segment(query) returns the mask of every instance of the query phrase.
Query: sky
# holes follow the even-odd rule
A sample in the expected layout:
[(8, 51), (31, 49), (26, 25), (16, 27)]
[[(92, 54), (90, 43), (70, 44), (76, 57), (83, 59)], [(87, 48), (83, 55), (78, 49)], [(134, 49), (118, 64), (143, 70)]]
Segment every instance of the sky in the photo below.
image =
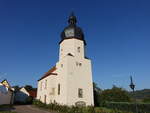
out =
[(37, 80), (55, 64), (58, 60), (60, 34), (64, 28), (68, 25), (67, 21), (69, 16), (72, 11), (75, 13), (78, 23), (76, 24), (83, 29), (87, 46), (86, 48), (87, 54), (86, 56), (92, 60), (92, 65), (93, 79), (101, 89), (105, 89), (110, 88), (114, 85), (130, 90), (129, 86), (130, 82), (130, 75), (133, 75), (133, 80), (136, 86), (136, 90), (150, 88), (150, 6), (150, 0), (0, 0), (0, 80), (7, 79), (11, 85), (18, 85), (22, 86), (28, 84), (32, 85), (36, 88), (37, 84)]

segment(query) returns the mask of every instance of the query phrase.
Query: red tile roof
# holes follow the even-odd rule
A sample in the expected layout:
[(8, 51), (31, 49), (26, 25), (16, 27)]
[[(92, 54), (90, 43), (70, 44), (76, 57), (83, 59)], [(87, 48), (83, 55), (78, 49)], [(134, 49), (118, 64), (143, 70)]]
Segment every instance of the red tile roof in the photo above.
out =
[(56, 66), (53, 67), (41, 77), (38, 81), (39, 81), (51, 75), (56, 75), (58, 74), (53, 72), (56, 71), (57, 67), (56, 69)]
[(36, 98), (37, 92), (36, 90), (30, 90), (32, 91), (28, 91), (29, 95), (34, 98)]

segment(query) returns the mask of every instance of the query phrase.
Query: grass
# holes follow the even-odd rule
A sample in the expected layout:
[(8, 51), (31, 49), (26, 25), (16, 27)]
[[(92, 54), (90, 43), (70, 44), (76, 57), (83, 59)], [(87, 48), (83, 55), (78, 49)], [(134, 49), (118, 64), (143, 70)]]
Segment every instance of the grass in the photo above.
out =
[(0, 109), (10, 108), (14, 107), (11, 105), (0, 105)]
[(5, 111), (0, 111), (0, 113), (15, 113), (17, 112)]
[(11, 105), (0, 105), (0, 113), (17, 113), (15, 112), (9, 111), (14, 107)]

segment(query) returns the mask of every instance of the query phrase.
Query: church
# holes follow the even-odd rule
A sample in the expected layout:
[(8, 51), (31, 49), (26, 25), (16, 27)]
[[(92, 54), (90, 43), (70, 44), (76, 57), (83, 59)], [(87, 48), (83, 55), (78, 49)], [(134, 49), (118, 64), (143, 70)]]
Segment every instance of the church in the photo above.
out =
[(65, 27), (61, 34), (61, 39), (59, 43), (59, 59), (55, 66), (53, 67), (38, 80), (38, 84), (37, 99), (44, 103), (48, 104), (51, 103), (57, 103), (63, 105), (69, 105), (67, 106), (77, 105), (92, 106), (94, 105), (93, 92), (93, 91), (92, 68), (90, 59), (86, 57), (85, 51), (86, 43), (82, 29), (76, 25), (77, 21), (77, 20), (76, 16), (72, 13), (69, 17), (68, 22), (69, 26)]

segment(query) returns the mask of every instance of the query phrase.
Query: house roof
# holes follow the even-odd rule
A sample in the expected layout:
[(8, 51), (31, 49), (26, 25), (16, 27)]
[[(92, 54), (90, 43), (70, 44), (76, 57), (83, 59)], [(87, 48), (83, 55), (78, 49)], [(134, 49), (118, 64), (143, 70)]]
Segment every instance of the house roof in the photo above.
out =
[(11, 87), (8, 81), (6, 80), (8, 79), (4, 79), (1, 83), (2, 84), (8, 88), (12, 88)]
[(35, 90), (30, 90), (32, 91), (28, 91), (29, 95), (34, 98), (36, 97), (37, 93), (37, 91)]
[(56, 75), (58, 74), (53, 72), (56, 71), (57, 67), (56, 69), (56, 66), (53, 67), (41, 77), (38, 81), (39, 81), (51, 75)]

